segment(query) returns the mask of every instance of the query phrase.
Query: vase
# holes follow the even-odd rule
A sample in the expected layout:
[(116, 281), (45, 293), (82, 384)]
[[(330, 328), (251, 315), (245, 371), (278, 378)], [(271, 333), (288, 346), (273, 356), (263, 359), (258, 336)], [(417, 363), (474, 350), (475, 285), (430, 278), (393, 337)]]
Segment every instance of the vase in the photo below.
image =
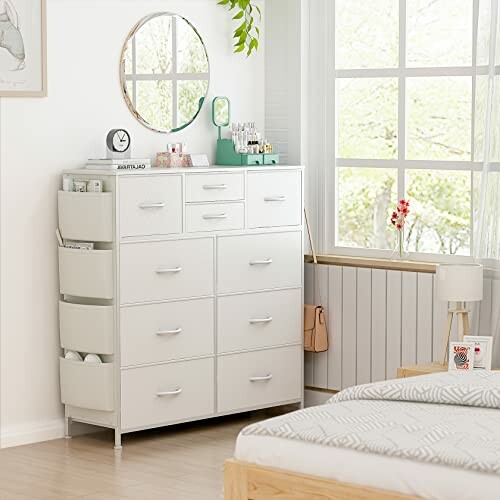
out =
[(397, 241), (395, 249), (393, 250), (391, 258), (394, 260), (407, 260), (409, 257), (409, 252), (405, 248), (405, 236), (404, 229), (402, 229), (397, 231)]

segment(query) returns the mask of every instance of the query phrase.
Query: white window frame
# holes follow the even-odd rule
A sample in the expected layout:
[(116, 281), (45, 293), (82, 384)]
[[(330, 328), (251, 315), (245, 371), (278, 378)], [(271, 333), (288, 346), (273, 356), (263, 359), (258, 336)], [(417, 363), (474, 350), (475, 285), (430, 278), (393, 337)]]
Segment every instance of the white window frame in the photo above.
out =
[[(319, 217), (319, 226), (325, 236), (320, 246), (330, 254), (377, 258), (391, 258), (392, 250), (346, 247), (336, 245), (337, 235), (337, 167), (374, 168), (397, 168), (398, 188), (398, 199), (404, 198), (406, 185), (405, 172), (412, 169), (431, 170), (454, 170), (471, 172), (470, 248), (472, 252), (474, 241), (473, 215), (474, 199), (473, 171), (482, 171), (483, 163), (474, 159), (476, 80), (477, 76), (488, 75), (489, 70), (488, 66), (477, 66), (477, 32), (479, 9), (479, 0), (473, 0), (472, 65), (466, 66), (411, 68), (406, 67), (406, 43), (407, 31), (406, 0), (399, 0), (399, 64), (397, 68), (365, 69), (336, 69), (335, 62), (335, 0), (326, 4), (327, 20), (325, 25), (327, 72), (325, 87), (332, 94), (325, 99), (327, 109), (335, 109), (335, 113), (326, 114), (326, 129), (325, 137), (327, 141), (324, 158), (324, 170), (319, 177), (319, 189), (324, 201), (325, 213)], [(420, 160), (409, 160), (405, 158), (406, 152), (406, 77), (467, 76), (472, 78), (471, 141), (471, 160), (463, 161)], [(358, 159), (337, 157), (337, 125), (336, 80), (343, 78), (374, 78), (377, 77), (389, 77), (398, 78), (398, 159)], [(411, 260), (442, 262), (470, 261), (472, 256), (447, 255), (417, 252), (413, 252), (409, 254)], [(491, 163), (491, 170), (500, 171), (500, 162)], [(495, 66), (495, 75), (500, 75), (500, 66)]]

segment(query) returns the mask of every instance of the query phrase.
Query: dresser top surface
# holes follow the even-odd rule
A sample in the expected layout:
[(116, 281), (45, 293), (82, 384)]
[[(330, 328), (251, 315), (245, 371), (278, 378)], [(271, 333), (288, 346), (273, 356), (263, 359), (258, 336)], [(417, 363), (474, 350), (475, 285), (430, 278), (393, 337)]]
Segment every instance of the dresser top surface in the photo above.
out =
[(83, 175), (87, 175), (91, 174), (103, 176), (119, 176), (142, 175), (163, 175), (185, 173), (231, 173), (241, 171), (246, 171), (259, 172), (263, 171), (267, 172), (271, 171), (302, 170), (304, 166), (274, 165), (272, 166), (218, 166), (195, 168), (196, 167), (173, 168), (164, 168), (152, 167), (147, 169), (133, 170), (90, 169), (86, 168), (68, 169), (63, 171), (64, 174)]

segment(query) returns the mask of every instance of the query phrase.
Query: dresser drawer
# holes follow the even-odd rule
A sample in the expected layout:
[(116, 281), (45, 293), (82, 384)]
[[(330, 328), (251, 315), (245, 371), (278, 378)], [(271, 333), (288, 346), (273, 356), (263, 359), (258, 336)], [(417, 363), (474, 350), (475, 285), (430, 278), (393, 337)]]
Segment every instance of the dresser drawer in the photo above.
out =
[(214, 240), (209, 238), (192, 239), (124, 244), (121, 245), (120, 266), (120, 281), (121, 303), (125, 304), (212, 295), (214, 287), (213, 255), (214, 249)]
[(164, 175), (149, 177), (127, 177), (120, 179), (120, 234), (123, 237), (173, 234), (182, 232), (182, 177), (178, 175)]
[(212, 204), (190, 205), (186, 206), (186, 232), (198, 232), (244, 229), (244, 203), (225, 203), (223, 204)]
[(297, 400), (301, 399), (303, 390), (302, 383), (302, 362), (303, 352), (301, 346), (286, 347), (246, 353), (221, 356), (218, 359), (218, 412), (227, 412)]
[(208, 173), (206, 174), (186, 174), (186, 202), (228, 201), (244, 200), (244, 173)]
[(122, 370), (121, 404), (122, 408), (122, 428), (128, 430), (137, 428), (169, 423), (185, 419), (193, 419), (212, 415), (214, 411), (214, 358), (203, 359)]
[(194, 300), (128, 307), (122, 308), (120, 313), (121, 323), (121, 354), (122, 366), (128, 366), (187, 358), (213, 354), (214, 350), (214, 308), (213, 299), (198, 299)]
[(218, 239), (218, 292), (225, 293), (263, 290), (275, 288), (296, 287), (301, 286), (302, 280), (301, 274), (303, 257), (302, 248), (301, 232), (288, 232), (251, 235), (225, 236)]
[(302, 310), (303, 306), (301, 289), (286, 290), (220, 297), (218, 303), (218, 351), (223, 353), (295, 343), (300, 343), (303, 332), (302, 323)]
[(287, 226), (300, 225), (302, 220), (302, 176), (300, 171), (278, 171), (274, 172), (250, 172), (247, 178), (248, 228)]

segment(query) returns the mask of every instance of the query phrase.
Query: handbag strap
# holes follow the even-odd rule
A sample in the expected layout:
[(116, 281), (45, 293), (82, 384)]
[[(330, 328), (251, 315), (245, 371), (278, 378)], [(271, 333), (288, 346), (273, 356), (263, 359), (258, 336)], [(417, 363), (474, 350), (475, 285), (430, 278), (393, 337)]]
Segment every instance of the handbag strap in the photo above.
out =
[(307, 230), (310, 244), (311, 251), (313, 259), (314, 271), (314, 280), (316, 288), (317, 286), (320, 303), (321, 307), (323, 303), (322, 299), (321, 288), (319, 281), (318, 274), (318, 262), (317, 255), (315, 249), (311, 231), (308, 218), (306, 209), (304, 207), (304, 216)]

